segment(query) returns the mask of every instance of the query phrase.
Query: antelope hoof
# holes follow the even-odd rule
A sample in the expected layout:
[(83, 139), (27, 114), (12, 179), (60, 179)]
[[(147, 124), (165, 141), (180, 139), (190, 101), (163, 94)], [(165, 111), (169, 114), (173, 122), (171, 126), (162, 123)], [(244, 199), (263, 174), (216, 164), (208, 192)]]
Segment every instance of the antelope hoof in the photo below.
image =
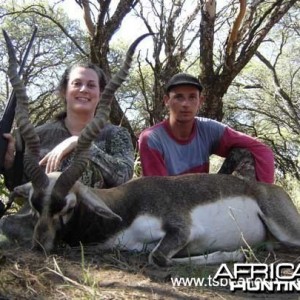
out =
[(166, 267), (171, 265), (172, 263), (172, 261), (165, 256), (161, 251), (155, 251), (150, 253), (148, 261), (149, 261), (149, 264), (156, 265), (160, 267)]

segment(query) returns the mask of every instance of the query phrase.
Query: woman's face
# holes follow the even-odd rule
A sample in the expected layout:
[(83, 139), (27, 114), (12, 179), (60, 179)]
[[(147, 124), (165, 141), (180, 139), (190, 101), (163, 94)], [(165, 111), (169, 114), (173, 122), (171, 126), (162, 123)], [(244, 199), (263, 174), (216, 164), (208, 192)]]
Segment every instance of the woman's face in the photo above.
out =
[(93, 115), (95, 111), (100, 98), (100, 94), (99, 79), (97, 73), (93, 69), (81, 67), (76, 67), (70, 72), (69, 79), (66, 90), (66, 97), (67, 111), (70, 111), (80, 113), (90, 113)]

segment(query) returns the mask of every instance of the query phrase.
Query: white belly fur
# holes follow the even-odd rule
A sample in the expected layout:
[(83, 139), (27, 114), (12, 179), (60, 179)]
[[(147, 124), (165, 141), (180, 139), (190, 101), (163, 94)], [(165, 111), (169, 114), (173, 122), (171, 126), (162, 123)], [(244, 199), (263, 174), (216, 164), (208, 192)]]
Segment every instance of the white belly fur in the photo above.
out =
[(125, 250), (134, 251), (151, 251), (159, 241), (166, 233), (162, 230), (162, 223), (160, 219), (156, 217), (148, 215), (141, 215), (136, 218), (128, 228), (118, 233), (108, 241), (107, 240), (105, 248), (109, 247), (112, 248), (116, 247)]
[[(191, 212), (192, 226), (189, 238), (189, 243), (185, 249), (180, 255), (188, 254), (193, 255), (209, 252), (218, 251), (229, 251), (238, 249), (245, 245), (245, 241), (250, 245), (254, 245), (265, 240), (266, 234), (266, 229), (259, 217), (260, 209), (255, 201), (250, 198), (230, 197), (211, 203), (196, 206)], [(165, 234), (162, 228), (162, 220), (152, 215), (139, 215), (127, 229), (117, 234), (108, 240), (103, 246), (106, 248), (118, 247), (124, 250), (151, 251), (159, 241)]]
[(190, 234), (189, 243), (186, 249), (190, 255), (206, 252), (223, 251), (233, 251), (247, 244), (251, 246), (261, 243), (266, 239), (266, 228), (259, 216), (262, 213), (256, 201), (248, 197), (235, 197), (220, 200), (214, 203), (196, 207), (192, 212), (192, 229)]

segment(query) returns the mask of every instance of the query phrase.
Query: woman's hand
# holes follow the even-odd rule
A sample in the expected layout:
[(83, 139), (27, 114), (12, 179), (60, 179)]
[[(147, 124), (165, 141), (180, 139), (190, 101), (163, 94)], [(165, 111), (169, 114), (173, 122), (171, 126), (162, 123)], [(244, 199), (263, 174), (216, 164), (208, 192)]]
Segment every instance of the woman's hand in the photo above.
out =
[(48, 173), (58, 170), (62, 160), (63, 160), (65, 156), (74, 150), (77, 144), (78, 138), (78, 136), (73, 136), (69, 138), (68, 138), (59, 144), (53, 149), (48, 153), (46, 155), (43, 159), (40, 160), (39, 164), (45, 166), (45, 172)]
[(12, 167), (14, 163), (16, 147), (16, 143), (14, 138), (10, 133), (6, 133), (2, 135), (8, 141), (7, 150), (4, 159), (4, 167), (6, 170), (11, 168)]

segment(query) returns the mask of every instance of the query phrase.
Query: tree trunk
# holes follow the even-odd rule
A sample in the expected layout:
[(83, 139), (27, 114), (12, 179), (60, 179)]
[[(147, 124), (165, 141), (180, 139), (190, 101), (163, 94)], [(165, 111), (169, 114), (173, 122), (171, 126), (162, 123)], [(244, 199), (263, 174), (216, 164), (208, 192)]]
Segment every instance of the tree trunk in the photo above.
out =
[[(109, 78), (111, 77), (111, 69), (108, 62), (109, 48), (109, 44), (112, 37), (119, 28), (122, 22), (125, 17), (138, 2), (135, 0), (120, 0), (112, 16), (109, 14), (110, 6), (109, 8), (110, 1), (99, 1), (99, 12), (96, 24), (92, 24), (89, 7), (89, 1), (82, 1), (83, 3), (84, 18), (90, 34), (90, 51), (91, 61), (102, 68)], [(136, 145), (137, 139), (129, 122), (116, 99), (113, 97), (111, 109), (110, 120), (113, 124), (123, 126), (128, 129), (132, 139), (133, 145)]]
[(216, 13), (216, 0), (201, 0), (200, 47), (200, 79), (204, 87), (204, 94), (206, 97), (206, 101), (201, 111), (201, 115), (221, 121), (223, 117), (223, 105), (222, 98), (235, 78), (251, 59), (260, 45), (274, 25), (279, 22), (287, 12), (298, 0), (283, 1), (281, 0), (272, 1), (272, 3), (267, 3), (263, 1), (256, 1), (247, 7), (248, 10), (246, 14), (246, 0), (240, 0), (240, 5), (238, 13), (233, 23), (231, 31), (228, 34), (227, 41), (223, 48), (222, 60), (219, 65), (215, 65), (214, 58), (214, 41)]

